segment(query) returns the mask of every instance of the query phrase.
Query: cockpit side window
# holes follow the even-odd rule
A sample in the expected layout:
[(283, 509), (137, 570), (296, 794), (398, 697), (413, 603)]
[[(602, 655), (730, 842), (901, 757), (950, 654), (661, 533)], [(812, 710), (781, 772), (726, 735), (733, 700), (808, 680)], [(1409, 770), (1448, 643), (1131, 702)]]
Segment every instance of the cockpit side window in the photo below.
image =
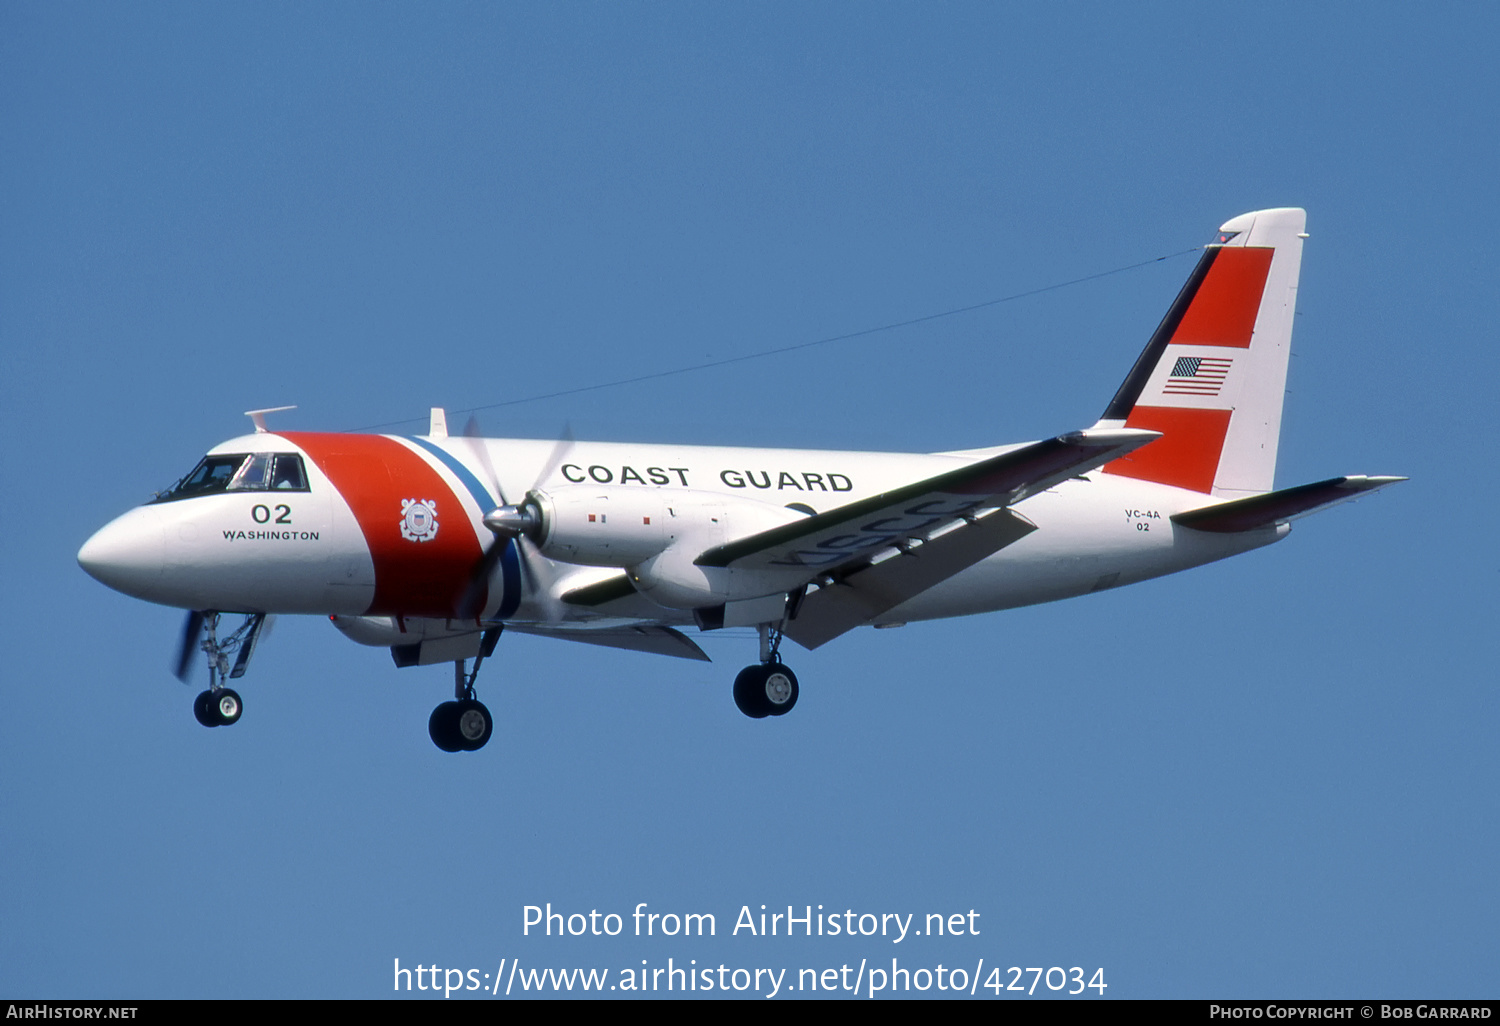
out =
[(305, 469), (299, 454), (263, 453), (259, 454), (208, 455), (185, 477), (152, 501), (160, 503), (233, 491), (309, 491)]
[(275, 455), (275, 466), (270, 486), (272, 490), (309, 491), (302, 461), (301, 455), (284, 453)]

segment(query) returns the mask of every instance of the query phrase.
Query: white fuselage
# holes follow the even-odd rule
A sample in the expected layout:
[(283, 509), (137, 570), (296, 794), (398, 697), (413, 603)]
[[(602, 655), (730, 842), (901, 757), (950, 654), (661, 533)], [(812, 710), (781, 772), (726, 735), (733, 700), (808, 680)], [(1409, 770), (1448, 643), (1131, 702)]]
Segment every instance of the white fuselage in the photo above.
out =
[[(549, 557), (529, 589), (508, 558), (495, 562), (480, 619), (555, 624), (558, 595), (614, 576), (659, 538), (701, 551), (810, 513), (821, 513), (1005, 451), (1006, 447), (960, 453), (915, 454), (577, 442), (549, 469), (556, 445), (545, 441), (259, 433), (230, 440), (208, 454), (298, 453), (307, 467), (302, 490), (228, 490), (149, 504), (130, 511), (101, 530), (79, 553), (83, 566), (110, 586), (143, 599), (194, 610), (451, 619), (455, 600), (494, 537), (481, 520), (500, 500), (484, 482), (489, 476), (512, 502), (530, 492), (565, 498), (557, 508), (600, 510), (580, 518), (574, 534), (583, 538), (596, 524), (603, 549), (625, 552), (619, 559), (588, 557), (596, 566)], [(1052, 601), (1167, 574), (1268, 544), (1286, 533), (1286, 525), (1235, 534), (1210, 534), (1173, 525), (1171, 515), (1216, 501), (1200, 493), (1105, 471), (1066, 480), (1011, 507), (1037, 529), (956, 575), (886, 611), (871, 622), (888, 623), (956, 616)], [(692, 611), (638, 602), (624, 619), (667, 625), (692, 624)], [(620, 612), (564, 606), (569, 623), (621, 622)]]

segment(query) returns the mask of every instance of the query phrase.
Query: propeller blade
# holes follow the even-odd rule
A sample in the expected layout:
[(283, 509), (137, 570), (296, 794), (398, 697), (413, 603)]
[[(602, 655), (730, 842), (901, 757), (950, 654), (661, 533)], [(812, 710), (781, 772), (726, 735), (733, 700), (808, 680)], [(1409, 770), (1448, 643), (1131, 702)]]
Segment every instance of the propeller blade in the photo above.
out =
[(556, 624), (562, 621), (565, 612), (563, 602), (553, 593), (552, 580), (544, 580), (542, 575), (538, 573), (536, 560), (545, 560), (530, 539), (523, 535), (516, 539), (520, 570), (522, 575), (524, 592), (529, 592), (543, 608), (544, 616), (549, 624)]
[(570, 424), (565, 424), (564, 429), (537, 478), (532, 485), (532, 489), (539, 487), (556, 471), (571, 450), (575, 441)]
[(193, 656), (203, 627), (204, 613), (196, 611), (189, 611), (184, 622), (179, 648), (174, 665), (174, 674), (182, 683), (187, 683), (190, 675)]
[(485, 473), (487, 483), (492, 487), (500, 505), (509, 505), (489, 455), (488, 447), (484, 445), (477, 418), (471, 415), (463, 431), (463, 437)]
[[(470, 416), (462, 434), (505, 510), (494, 510), (491, 514), (507, 514), (493, 522), (485, 520), (497, 537), (475, 565), (456, 609), (459, 619), (475, 618), (483, 611), (490, 579), (509, 541), (515, 540), (523, 591), (532, 595), (543, 604), (549, 622), (560, 622), (564, 612), (562, 605), (552, 594), (549, 581), (544, 581), (537, 570), (537, 560), (543, 558), (526, 535), (532, 514), (524, 514), (508, 502), (482, 437), (476, 416)], [(532, 486), (537, 488), (558, 469), (575, 443), (571, 426), (565, 427)]]
[(494, 569), (502, 555), (508, 540), (497, 536), (473, 568), (463, 594), (456, 608), (457, 618), (461, 620), (475, 619), (482, 612), (488, 592), (488, 584)]

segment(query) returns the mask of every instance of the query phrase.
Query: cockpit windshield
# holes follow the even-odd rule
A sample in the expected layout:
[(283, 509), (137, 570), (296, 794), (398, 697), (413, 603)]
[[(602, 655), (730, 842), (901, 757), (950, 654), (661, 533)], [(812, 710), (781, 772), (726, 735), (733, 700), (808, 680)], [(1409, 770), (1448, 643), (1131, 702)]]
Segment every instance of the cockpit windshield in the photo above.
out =
[(262, 453), (258, 454), (230, 454), (205, 456), (193, 470), (169, 489), (159, 494), (153, 501), (159, 503), (233, 491), (308, 491), (307, 478), (301, 456), (294, 453)]

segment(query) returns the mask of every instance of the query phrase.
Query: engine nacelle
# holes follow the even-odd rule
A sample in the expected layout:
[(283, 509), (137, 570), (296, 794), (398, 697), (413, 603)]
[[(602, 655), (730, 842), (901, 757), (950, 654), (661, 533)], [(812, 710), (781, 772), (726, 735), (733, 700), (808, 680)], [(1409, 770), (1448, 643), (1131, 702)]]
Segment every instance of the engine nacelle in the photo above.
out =
[(804, 513), (759, 501), (694, 490), (581, 486), (534, 493), (527, 499), (541, 511), (542, 529), (536, 539), (540, 552), (549, 558), (582, 565), (628, 568), (647, 564), (671, 550), (689, 565), (701, 552), (732, 539), (754, 534), (805, 517)]
[(660, 490), (583, 487), (531, 493), (530, 499), (542, 513), (542, 532), (536, 539), (540, 551), (549, 558), (589, 566), (625, 567), (656, 555), (672, 543), (674, 536), (667, 525), (674, 517), (672, 504)]

